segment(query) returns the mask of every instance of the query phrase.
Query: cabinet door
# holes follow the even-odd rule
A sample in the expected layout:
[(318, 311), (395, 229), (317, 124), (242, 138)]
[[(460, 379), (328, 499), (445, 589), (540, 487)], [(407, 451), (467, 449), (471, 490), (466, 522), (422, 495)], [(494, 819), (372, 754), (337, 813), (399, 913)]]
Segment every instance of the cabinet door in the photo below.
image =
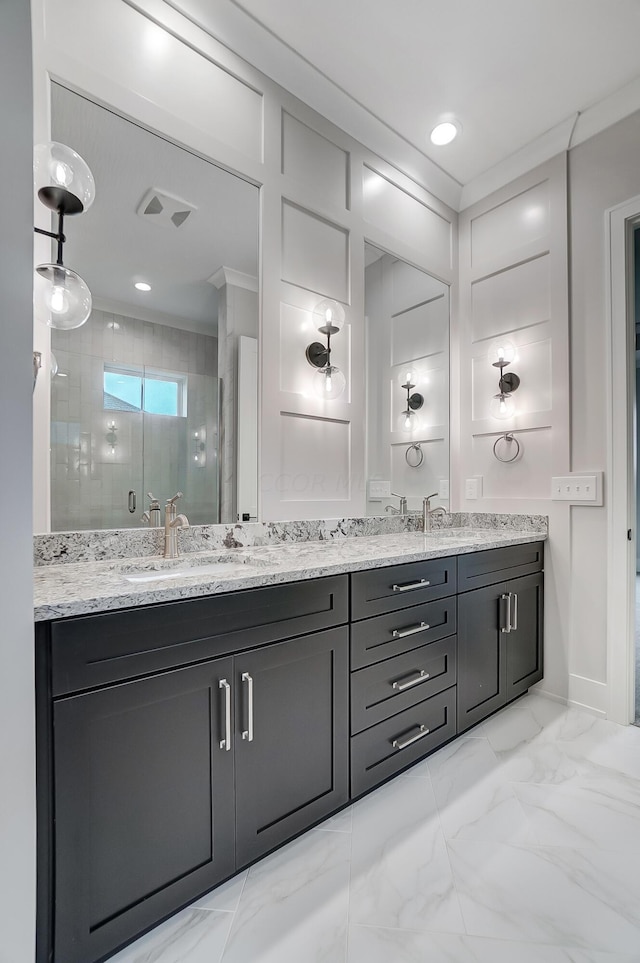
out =
[(342, 627), (258, 649), (235, 658), (236, 712), (236, 849), (238, 866), (246, 864), (344, 804), (348, 798), (348, 630)]
[(225, 735), (225, 697), (233, 691), (220, 686), (223, 679), (232, 684), (232, 658), (227, 658), (59, 700), (54, 705), (55, 811), (55, 963), (85, 963), (103, 956), (234, 872), (233, 752), (219, 746)]
[(505, 704), (506, 666), (505, 634), (500, 630), (504, 622), (504, 603), (502, 599), (506, 589), (503, 583), (465, 593), (458, 597), (458, 663), (457, 708), (458, 732), (462, 731), (475, 724)]
[(539, 574), (511, 580), (506, 584), (506, 592), (511, 595), (511, 624), (517, 626), (505, 635), (507, 672), (506, 681), (506, 702), (510, 701), (523, 693), (532, 685), (543, 678), (543, 575)]

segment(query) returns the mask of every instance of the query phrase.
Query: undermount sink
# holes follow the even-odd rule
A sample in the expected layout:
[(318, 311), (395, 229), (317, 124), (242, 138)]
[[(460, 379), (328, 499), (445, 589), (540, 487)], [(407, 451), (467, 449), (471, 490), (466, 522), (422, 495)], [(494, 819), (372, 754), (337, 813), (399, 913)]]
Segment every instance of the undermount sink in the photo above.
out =
[(138, 583), (153, 582), (192, 577), (221, 576), (248, 574), (252, 567), (259, 567), (265, 563), (260, 560), (245, 556), (208, 554), (196, 556), (183, 556), (176, 559), (167, 559), (157, 558), (144, 561), (120, 563), (117, 567), (118, 572), (129, 582)]

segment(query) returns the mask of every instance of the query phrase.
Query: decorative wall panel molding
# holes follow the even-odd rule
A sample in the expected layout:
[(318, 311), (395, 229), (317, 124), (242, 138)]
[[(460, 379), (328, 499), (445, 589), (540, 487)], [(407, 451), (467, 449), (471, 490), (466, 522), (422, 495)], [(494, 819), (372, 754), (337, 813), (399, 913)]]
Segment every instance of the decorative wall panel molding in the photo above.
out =
[(433, 272), (445, 277), (449, 276), (452, 265), (452, 224), (426, 204), (368, 166), (363, 165), (363, 215), (365, 220), (407, 245), (422, 251)]
[(319, 417), (314, 417), (280, 412), (281, 461), (281, 474), (273, 482), (283, 502), (345, 502), (351, 498), (350, 447), (350, 426), (348, 422)]
[(545, 254), (526, 262), (473, 282), (471, 289), (471, 332), (474, 341), (514, 331), (522, 327), (548, 321), (550, 317), (550, 294), (549, 255)]
[(349, 281), (349, 234), (347, 230), (312, 212), (283, 199), (282, 206), (282, 280), (314, 292), (321, 297), (328, 297), (344, 303), (349, 303), (350, 286)]
[(296, 180), (305, 188), (312, 190), (315, 195), (330, 207), (345, 210), (349, 205), (349, 153), (338, 146), (284, 110), (282, 116), (282, 155), (281, 168), (283, 174)]
[(472, 218), (470, 225), (471, 259), (472, 269), (489, 260), (501, 260), (503, 265), (513, 263), (514, 252), (529, 244), (537, 244), (548, 235), (550, 227), (550, 202), (548, 182), (545, 180), (503, 202)]

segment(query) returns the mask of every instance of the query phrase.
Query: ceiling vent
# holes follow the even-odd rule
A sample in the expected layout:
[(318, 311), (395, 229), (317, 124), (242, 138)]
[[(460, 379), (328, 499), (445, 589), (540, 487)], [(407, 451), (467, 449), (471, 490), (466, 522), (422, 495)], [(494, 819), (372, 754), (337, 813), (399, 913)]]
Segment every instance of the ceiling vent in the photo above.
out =
[(147, 221), (162, 227), (171, 227), (178, 228), (182, 226), (194, 210), (198, 210), (196, 206), (182, 199), (154, 188), (147, 191), (137, 209), (137, 213)]

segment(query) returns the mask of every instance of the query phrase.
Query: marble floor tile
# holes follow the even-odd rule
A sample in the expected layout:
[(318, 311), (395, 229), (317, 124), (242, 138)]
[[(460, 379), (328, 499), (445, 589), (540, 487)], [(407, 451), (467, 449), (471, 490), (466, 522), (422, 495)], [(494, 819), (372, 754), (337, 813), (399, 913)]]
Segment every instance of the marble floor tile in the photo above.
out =
[(498, 843), (458, 841), (448, 844), (455, 879), (467, 932), (471, 935), (570, 946), (578, 948), (640, 955), (640, 901), (637, 896), (637, 860), (634, 855), (606, 852), (592, 847), (580, 849), (517, 846)]
[(640, 857), (640, 781), (616, 773), (581, 778), (563, 785), (536, 785), (514, 784), (513, 789), (532, 824), (536, 838), (541, 845), (554, 845), (575, 848), (586, 846), (623, 853), (634, 853)]
[(342, 832), (309, 832), (251, 867), (238, 907), (223, 958), (224, 963), (323, 963), (344, 963), (346, 955), (349, 873), (350, 835)]
[(210, 893), (200, 898), (191, 905), (191, 909), (199, 909), (228, 911), (232, 912), (236, 910), (241, 895), (248, 875), (247, 869), (218, 887)]
[(429, 781), (421, 779), (398, 779), (387, 784), (353, 806), (353, 820), (350, 919), (355, 922), (395, 927), (460, 932), (464, 931), (458, 899), (454, 886), (434, 795)]
[(512, 841), (534, 841), (530, 822), (507, 779), (487, 738), (460, 738), (427, 759), (441, 824), (446, 839), (465, 838), (483, 840)]
[(112, 958), (113, 963), (620, 963), (640, 963), (640, 898), (637, 884), (640, 862), (640, 729), (619, 726), (531, 693), (399, 776), (199, 900)]
[(352, 807), (348, 807), (335, 815), (325, 820), (314, 828), (318, 831), (326, 831), (351, 833), (352, 829)]
[(232, 913), (209, 910), (185, 909), (111, 958), (109, 963), (220, 963), (233, 919)]
[(637, 963), (638, 956), (539, 944), (530, 944), (519, 941), (496, 940), (462, 935), (417, 932), (353, 925), (349, 931), (349, 944), (348, 963)]

